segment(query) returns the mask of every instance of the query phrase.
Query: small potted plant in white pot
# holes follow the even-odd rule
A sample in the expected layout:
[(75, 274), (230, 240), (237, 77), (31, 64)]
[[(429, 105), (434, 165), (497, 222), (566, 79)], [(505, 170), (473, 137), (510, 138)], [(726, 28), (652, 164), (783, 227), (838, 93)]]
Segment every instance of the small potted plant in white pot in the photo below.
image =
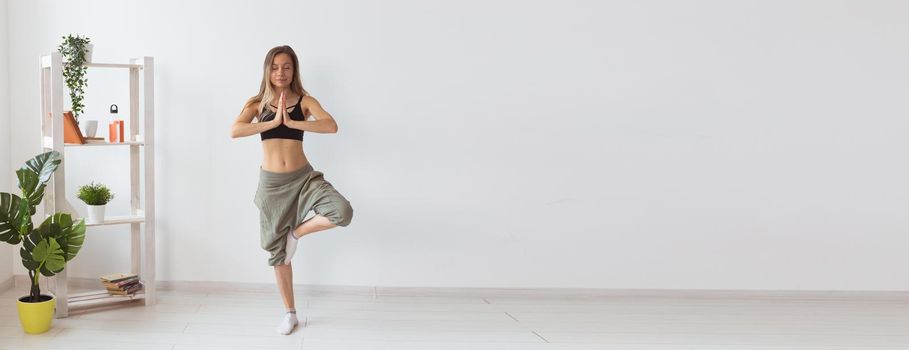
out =
[(78, 198), (87, 204), (88, 210), (88, 218), (85, 223), (93, 224), (102, 223), (104, 220), (106, 204), (114, 198), (114, 193), (112, 193), (108, 187), (100, 183), (96, 184), (93, 182), (90, 184), (81, 186), (78, 190)]

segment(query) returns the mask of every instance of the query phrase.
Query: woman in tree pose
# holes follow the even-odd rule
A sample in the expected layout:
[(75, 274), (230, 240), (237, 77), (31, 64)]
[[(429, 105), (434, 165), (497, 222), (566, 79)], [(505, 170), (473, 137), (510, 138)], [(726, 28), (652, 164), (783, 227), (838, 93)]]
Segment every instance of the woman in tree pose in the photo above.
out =
[[(351, 222), (353, 211), (349, 201), (334, 188), (324, 177), (322, 172), (314, 170), (303, 151), (303, 132), (337, 133), (338, 127), (332, 116), (321, 107), (320, 103), (303, 88), (297, 55), (290, 46), (278, 46), (268, 52), (265, 59), (261, 84), (258, 94), (247, 101), (231, 129), (232, 138), (261, 134), (264, 157), (260, 170), (258, 187), (253, 201), (259, 209), (261, 236), (261, 247), (270, 253), (268, 264), (274, 267), (278, 286), (287, 311), (278, 327), (278, 333), (290, 334), (298, 322), (294, 302), (291, 259), (295, 251), (298, 239), (304, 235), (340, 226), (347, 226)], [(289, 108), (287, 101), (296, 101)], [(307, 121), (310, 116), (315, 120)]]

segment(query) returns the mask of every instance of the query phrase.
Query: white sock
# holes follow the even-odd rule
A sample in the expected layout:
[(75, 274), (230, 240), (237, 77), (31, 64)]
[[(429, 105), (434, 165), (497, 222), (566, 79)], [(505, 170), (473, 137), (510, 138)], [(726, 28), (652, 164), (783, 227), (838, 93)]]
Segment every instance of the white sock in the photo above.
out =
[(278, 333), (284, 335), (290, 334), (291, 332), (298, 323), (298, 320), (295, 313), (287, 312), (282, 320), (281, 324), (277, 328)]

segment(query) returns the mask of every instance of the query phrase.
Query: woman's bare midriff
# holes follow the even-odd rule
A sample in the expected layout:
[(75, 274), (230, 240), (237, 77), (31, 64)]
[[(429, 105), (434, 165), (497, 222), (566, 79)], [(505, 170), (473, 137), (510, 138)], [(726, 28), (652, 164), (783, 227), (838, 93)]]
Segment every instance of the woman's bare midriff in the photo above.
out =
[(303, 142), (297, 140), (276, 138), (274, 139), (267, 139), (262, 141), (264, 156), (262, 165), (262, 169), (270, 172), (283, 173), (295, 171), (309, 164), (303, 150)]

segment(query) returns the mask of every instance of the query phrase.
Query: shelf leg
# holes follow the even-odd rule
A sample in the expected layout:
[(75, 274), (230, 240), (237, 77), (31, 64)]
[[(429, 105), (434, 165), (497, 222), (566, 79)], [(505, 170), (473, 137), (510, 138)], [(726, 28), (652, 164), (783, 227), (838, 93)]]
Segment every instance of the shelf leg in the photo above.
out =
[(54, 279), (53, 288), (54, 288), (53, 292), (56, 299), (56, 318), (64, 318), (68, 317), (68, 292), (67, 273), (67, 269), (64, 268), (61, 272), (56, 274), (53, 278)]
[(131, 225), (131, 272), (138, 274), (143, 278), (144, 278), (143, 274), (146, 272), (141, 270), (141, 240), (139, 223), (132, 223)]

